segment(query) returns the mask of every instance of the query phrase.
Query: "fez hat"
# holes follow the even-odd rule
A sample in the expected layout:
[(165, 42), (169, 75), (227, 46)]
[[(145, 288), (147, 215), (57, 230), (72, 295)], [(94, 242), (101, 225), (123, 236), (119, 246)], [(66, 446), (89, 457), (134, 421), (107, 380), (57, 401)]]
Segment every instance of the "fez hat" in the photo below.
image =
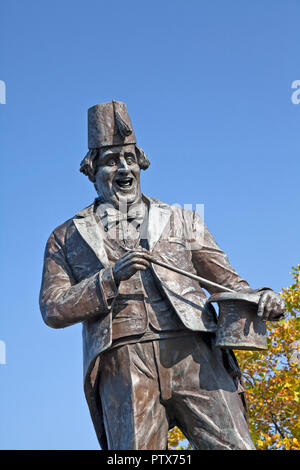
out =
[(88, 148), (90, 149), (116, 145), (136, 144), (136, 139), (126, 105), (124, 102), (114, 101), (98, 104), (88, 109)]

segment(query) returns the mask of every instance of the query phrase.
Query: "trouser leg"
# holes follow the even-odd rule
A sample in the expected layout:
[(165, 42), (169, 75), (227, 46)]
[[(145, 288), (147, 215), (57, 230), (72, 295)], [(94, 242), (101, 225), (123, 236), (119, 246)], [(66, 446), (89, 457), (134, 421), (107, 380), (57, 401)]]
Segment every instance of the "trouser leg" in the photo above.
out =
[(103, 412), (105, 429), (110, 450), (129, 450), (148, 449), (153, 450), (166, 449), (167, 445), (168, 423), (165, 407), (160, 403), (160, 394), (152, 342), (125, 345), (106, 352), (101, 357), (99, 388)]
[(224, 366), (222, 355), (209, 339), (210, 335), (200, 335), (127, 345), (104, 353), (101, 359), (101, 368), (99, 388), (109, 449), (150, 449), (155, 450), (166, 449), (169, 419), (177, 424), (184, 433), (195, 449), (212, 450), (234, 450), (255, 449), (250, 436), (242, 404), (234, 383)]
[[(195, 449), (212, 450), (236, 450), (255, 449), (249, 433), (248, 426), (244, 415), (242, 403), (232, 379), (224, 367), (222, 355), (210, 340), (211, 336), (202, 334), (193, 337), (157, 342), (158, 368), (161, 377), (165, 377), (166, 382), (171, 383), (171, 395), (166, 405), (174, 417), (177, 424)], [(168, 384), (164, 387), (161, 379), (161, 388), (167, 388)]]

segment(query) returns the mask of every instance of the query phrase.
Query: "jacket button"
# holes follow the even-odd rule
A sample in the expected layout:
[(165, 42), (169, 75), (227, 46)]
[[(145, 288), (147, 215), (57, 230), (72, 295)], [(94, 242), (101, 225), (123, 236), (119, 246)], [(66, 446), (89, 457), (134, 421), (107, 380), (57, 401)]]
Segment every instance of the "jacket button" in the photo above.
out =
[(103, 331), (104, 336), (106, 333), (107, 335), (108, 330), (106, 327)]

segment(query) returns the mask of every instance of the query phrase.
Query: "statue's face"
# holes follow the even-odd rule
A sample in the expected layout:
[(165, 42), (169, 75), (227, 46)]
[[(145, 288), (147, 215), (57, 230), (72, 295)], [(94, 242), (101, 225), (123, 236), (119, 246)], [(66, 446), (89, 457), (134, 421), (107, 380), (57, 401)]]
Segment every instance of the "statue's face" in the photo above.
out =
[(139, 200), (141, 196), (140, 185), (140, 168), (138, 163), (134, 144), (120, 146), (114, 146), (101, 149), (98, 159), (98, 168), (95, 180), (95, 186), (101, 202), (106, 203), (110, 203), (116, 207), (119, 207), (120, 203), (124, 203), (131, 204)]

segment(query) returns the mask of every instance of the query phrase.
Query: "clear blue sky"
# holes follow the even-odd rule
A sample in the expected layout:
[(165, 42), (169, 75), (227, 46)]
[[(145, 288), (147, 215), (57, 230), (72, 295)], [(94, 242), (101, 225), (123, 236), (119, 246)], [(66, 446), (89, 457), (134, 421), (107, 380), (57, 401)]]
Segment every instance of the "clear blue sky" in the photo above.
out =
[(98, 445), (83, 394), (81, 325), (54, 331), (42, 323), (38, 302), (45, 242), (52, 230), (94, 200), (94, 187), (79, 171), (79, 165), (87, 150), (87, 108), (95, 104), (114, 99), (126, 101), (139, 142), (151, 161), (151, 167), (142, 174), (142, 192), (169, 203), (205, 204), (205, 220), (220, 246), (226, 251), (233, 265), (254, 287), (269, 286), (278, 291), (291, 283), (290, 269), (299, 261), (299, 201), (300, 105), (291, 103), (292, 82), (300, 78), (299, 46), (300, 40), (299, 20), (300, 6), (298, 0), (192, 0), (136, 1), (70, 0), (45, 2), (6, 0), (1, 4), (0, 61), (0, 79), (6, 83), (6, 105), (0, 104), (1, 134), (1, 288), (0, 340), (6, 343), (7, 363), (0, 366), (0, 449), (97, 449)]

